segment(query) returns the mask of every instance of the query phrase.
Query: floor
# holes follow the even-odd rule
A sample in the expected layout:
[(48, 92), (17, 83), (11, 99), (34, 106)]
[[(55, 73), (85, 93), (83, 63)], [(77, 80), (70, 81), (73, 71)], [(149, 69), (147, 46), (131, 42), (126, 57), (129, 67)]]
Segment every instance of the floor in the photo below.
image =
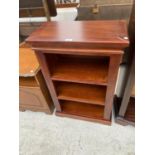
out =
[(28, 111), (24, 112), (20, 112), (19, 117), (20, 115), (20, 147), (19, 145), (20, 151), (20, 155), (134, 155), (135, 138), (135, 134), (134, 127), (130, 126), (123, 126), (116, 124), (113, 122), (112, 126), (108, 126), (96, 123), (89, 122), (66, 118), (58, 117), (54, 115), (49, 115), (39, 112), (35, 112)]

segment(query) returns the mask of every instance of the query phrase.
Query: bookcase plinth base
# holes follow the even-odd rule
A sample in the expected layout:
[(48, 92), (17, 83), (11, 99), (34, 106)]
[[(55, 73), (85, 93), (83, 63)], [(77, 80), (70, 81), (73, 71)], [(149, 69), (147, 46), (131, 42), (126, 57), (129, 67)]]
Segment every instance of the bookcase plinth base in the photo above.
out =
[(87, 121), (98, 123), (104, 124), (107, 125), (111, 125), (112, 121), (111, 123), (111, 119), (110, 121), (108, 120), (100, 119), (96, 119), (82, 116), (75, 115), (73, 114), (68, 114), (63, 112), (59, 112), (57, 110), (55, 114), (57, 115), (55, 116), (66, 117), (76, 119)]

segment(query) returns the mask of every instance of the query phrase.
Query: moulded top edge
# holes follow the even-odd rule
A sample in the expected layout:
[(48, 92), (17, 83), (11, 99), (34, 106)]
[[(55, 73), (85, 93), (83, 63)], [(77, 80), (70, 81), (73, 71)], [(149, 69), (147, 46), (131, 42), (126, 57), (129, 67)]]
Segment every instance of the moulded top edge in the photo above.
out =
[(127, 31), (127, 25), (126, 21), (122, 20), (104, 20), (102, 21), (65, 21), (55, 22), (57, 21), (43, 23), (41, 27), (32, 33), (26, 40), (26, 41), (30, 43), (30, 44), (36, 42), (44, 44), (45, 42), (54, 43), (80, 43), (85, 44), (83, 43), (96, 44), (121, 44), (125, 46), (128, 46), (129, 42)]

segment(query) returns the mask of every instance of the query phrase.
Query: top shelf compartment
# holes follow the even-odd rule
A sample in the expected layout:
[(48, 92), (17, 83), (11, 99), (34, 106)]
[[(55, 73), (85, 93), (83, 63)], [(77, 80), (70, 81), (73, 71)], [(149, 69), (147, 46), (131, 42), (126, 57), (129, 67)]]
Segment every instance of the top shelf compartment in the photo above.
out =
[(107, 85), (109, 61), (109, 57), (100, 57), (84, 56), (62, 55), (46, 54), (46, 57), (49, 68), (50, 69), (51, 79), (57, 81), (64, 81), (82, 83), (92, 84), (101, 85)]

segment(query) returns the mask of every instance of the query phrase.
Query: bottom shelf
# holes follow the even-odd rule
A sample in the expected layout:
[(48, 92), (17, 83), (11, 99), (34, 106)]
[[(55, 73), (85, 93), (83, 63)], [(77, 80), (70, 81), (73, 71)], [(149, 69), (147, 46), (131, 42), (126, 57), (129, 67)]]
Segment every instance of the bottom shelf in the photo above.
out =
[(111, 125), (111, 120), (105, 120), (103, 119), (104, 111), (104, 106), (96, 105), (86, 104), (77, 102), (67, 101), (60, 101), (61, 106), (62, 108), (62, 112), (56, 112), (56, 115), (61, 116), (73, 118), (78, 119), (101, 123)]

